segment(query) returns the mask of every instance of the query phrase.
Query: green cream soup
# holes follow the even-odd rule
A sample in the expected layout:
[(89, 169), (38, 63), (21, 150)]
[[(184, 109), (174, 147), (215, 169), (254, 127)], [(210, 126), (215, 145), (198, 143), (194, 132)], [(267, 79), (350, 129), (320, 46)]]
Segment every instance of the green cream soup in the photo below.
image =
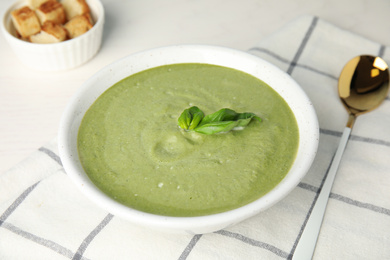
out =
[[(249, 203), (259, 198), (268, 192), (284, 178), (294, 161), (298, 146), (298, 128), (294, 115), (285, 101), (272, 89), (262, 81), (246, 73), (225, 67), (203, 64), (173, 64), (149, 69), (130, 76), (117, 83), (101, 95), (88, 110), (83, 119), (78, 133), (78, 149), (81, 162), (89, 178), (105, 193), (117, 201), (132, 208), (151, 213), (172, 216), (197, 216), (217, 213), (233, 209)], [(245, 129), (221, 134), (206, 135), (182, 130), (177, 126), (177, 120), (183, 110), (191, 106), (198, 106), (206, 115), (217, 111), (222, 108), (229, 108), (239, 112), (252, 112), (261, 118), (263, 122), (253, 119)]]

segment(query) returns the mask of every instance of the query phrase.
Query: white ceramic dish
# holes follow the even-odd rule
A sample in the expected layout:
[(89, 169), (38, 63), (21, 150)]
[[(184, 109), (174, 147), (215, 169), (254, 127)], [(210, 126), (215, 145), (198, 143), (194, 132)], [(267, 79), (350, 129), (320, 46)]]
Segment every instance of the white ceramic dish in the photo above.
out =
[(26, 0), (16, 2), (7, 9), (2, 15), (1, 28), (5, 38), (20, 61), (27, 66), (34, 69), (42, 71), (57, 71), (75, 68), (83, 64), (95, 56), (100, 48), (103, 34), (104, 16), (104, 10), (100, 0), (88, 0), (86, 1), (90, 8), (92, 17), (95, 23), (93, 27), (87, 32), (80, 36), (73, 39), (58, 43), (48, 44), (43, 44), (31, 43), (17, 38), (15, 29), (11, 20), (11, 12), (23, 6), (28, 5)]
[[(61, 120), (58, 139), (60, 156), (64, 167), (69, 176), (85, 195), (97, 204), (111, 213), (136, 224), (151, 228), (173, 232), (206, 233), (222, 229), (235, 224), (260, 212), (271, 206), (286, 196), (303, 178), (311, 165), (316, 153), (319, 139), (319, 130), (317, 118), (313, 107), (307, 96), (291, 77), (268, 62), (244, 52), (221, 47), (192, 45), (183, 45), (159, 48), (138, 53), (131, 55), (105, 67), (85, 82), (81, 88), (68, 105)], [(105, 90), (125, 77), (143, 70), (162, 65), (176, 63), (205, 63), (219, 65), (232, 68), (246, 72), (264, 81), (282, 96), (290, 106), (296, 117), (299, 129), (299, 148), (295, 162), (286, 177), (270, 192), (256, 201), (234, 210), (212, 215), (196, 217), (170, 217), (155, 215), (138, 211), (125, 206), (115, 201), (96, 188), (87, 176), (82, 167), (78, 158), (77, 145), (78, 128), (85, 113), (92, 104)]]

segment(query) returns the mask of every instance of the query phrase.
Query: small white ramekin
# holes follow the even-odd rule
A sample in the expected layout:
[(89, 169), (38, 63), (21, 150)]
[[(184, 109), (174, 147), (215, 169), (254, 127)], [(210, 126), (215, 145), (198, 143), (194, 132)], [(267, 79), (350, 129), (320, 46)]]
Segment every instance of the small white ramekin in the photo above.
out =
[(86, 0), (90, 8), (92, 17), (95, 23), (93, 27), (89, 31), (78, 37), (63, 42), (50, 44), (43, 44), (31, 43), (17, 38), (15, 29), (12, 23), (11, 16), (12, 11), (28, 4), (26, 1), (19, 1), (10, 6), (3, 14), (2, 18), (1, 27), (5, 38), (8, 42), (16, 55), (22, 63), (31, 68), (42, 71), (57, 71), (71, 69), (80, 66), (95, 56), (100, 48), (103, 34), (104, 14), (103, 6), (99, 0)]
[[(98, 205), (115, 215), (138, 225), (167, 232), (178, 233), (207, 233), (216, 231), (238, 223), (265, 210), (289, 194), (298, 184), (307, 173), (315, 157), (319, 140), (319, 129), (317, 117), (311, 101), (297, 83), (288, 75), (275, 66), (259, 58), (244, 52), (223, 47), (195, 45), (182, 45), (154, 49), (133, 54), (117, 61), (103, 68), (85, 82), (69, 103), (62, 117), (58, 137), (59, 151), (62, 163), (68, 175), (71, 179), (83, 193)], [(88, 109), (103, 92), (122, 79), (131, 75), (150, 68), (175, 63), (205, 63), (223, 66), (239, 70), (250, 74), (264, 81), (285, 99), (295, 115), (299, 130), (299, 147), (295, 161), (290, 170), (283, 180), (267, 194), (257, 200), (239, 208), (221, 213), (196, 217), (169, 217), (142, 212), (123, 205), (110, 198), (96, 187), (88, 177), (83, 168), (79, 159), (77, 147), (77, 135), (82, 118)]]

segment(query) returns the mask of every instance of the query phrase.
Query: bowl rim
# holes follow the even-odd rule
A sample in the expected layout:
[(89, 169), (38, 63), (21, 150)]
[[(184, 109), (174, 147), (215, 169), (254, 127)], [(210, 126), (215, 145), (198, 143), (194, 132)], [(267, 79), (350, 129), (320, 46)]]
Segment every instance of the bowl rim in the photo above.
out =
[[(299, 183), (308, 171), (316, 155), (319, 141), (319, 127), (317, 117), (313, 105), (304, 91), (289, 75), (274, 65), (258, 57), (246, 52), (220, 46), (183, 44), (160, 47), (131, 54), (104, 67), (86, 81), (82, 85), (69, 102), (61, 118), (58, 136), (58, 145), (60, 157), (64, 168), (68, 175), (83, 193), (102, 208), (115, 215), (134, 223), (147, 227), (173, 231), (185, 231), (191, 233), (206, 233), (215, 231), (237, 223), (257, 214), (273, 205), (289, 194)], [(257, 71), (267, 73), (260, 79), (266, 83), (283, 97), (293, 111), (296, 117), (299, 129), (299, 144), (297, 156), (290, 170), (283, 180), (272, 190), (255, 201), (235, 209), (224, 212), (204, 216), (186, 217), (177, 217), (157, 215), (136, 210), (123, 205), (110, 198), (93, 185), (80, 166), (78, 159), (76, 144), (78, 127), (85, 112), (97, 97), (116, 82), (120, 81), (126, 70), (130, 71), (126, 77), (139, 71), (158, 66), (175, 63), (205, 63), (219, 65), (241, 70), (259, 78)], [(111, 84), (103, 87), (98, 87), (91, 92), (91, 86)], [(87, 98), (88, 104), (83, 103)], [(295, 95), (295, 98), (288, 95)]]

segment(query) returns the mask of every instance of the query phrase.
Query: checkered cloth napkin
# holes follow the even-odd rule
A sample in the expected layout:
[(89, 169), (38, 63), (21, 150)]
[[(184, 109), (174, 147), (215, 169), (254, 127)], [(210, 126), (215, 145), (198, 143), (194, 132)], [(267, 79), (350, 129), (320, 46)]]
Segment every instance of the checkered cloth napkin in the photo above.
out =
[[(138, 227), (101, 209), (85, 198), (71, 182), (62, 168), (55, 140), (42, 147), (24, 161), (0, 176), (0, 259), (278, 259), (291, 258), (328, 170), (347, 120), (347, 113), (337, 97), (337, 84), (338, 76), (347, 60), (361, 54), (381, 55), (386, 61), (390, 62), (390, 48), (338, 28), (316, 17), (305, 16), (293, 21), (249, 50), (252, 54), (257, 55), (273, 63), (289, 74), (300, 84), (311, 99), (316, 109), (319, 119), (321, 135), (318, 154), (309, 173), (291, 194), (271, 208), (233, 227), (205, 235), (172, 235)], [(358, 117), (347, 146), (332, 191), (315, 253), (313, 259), (390, 259), (390, 101), (388, 97), (382, 106), (373, 112)]]

